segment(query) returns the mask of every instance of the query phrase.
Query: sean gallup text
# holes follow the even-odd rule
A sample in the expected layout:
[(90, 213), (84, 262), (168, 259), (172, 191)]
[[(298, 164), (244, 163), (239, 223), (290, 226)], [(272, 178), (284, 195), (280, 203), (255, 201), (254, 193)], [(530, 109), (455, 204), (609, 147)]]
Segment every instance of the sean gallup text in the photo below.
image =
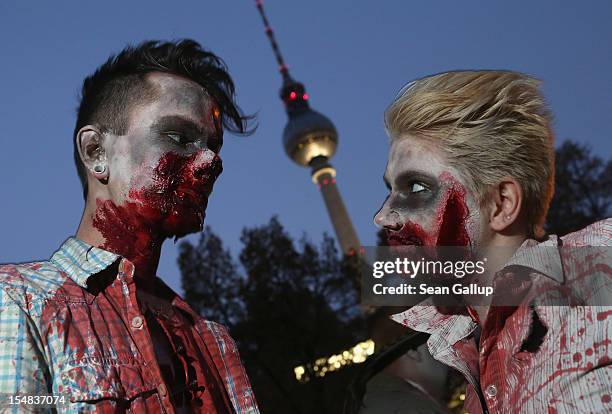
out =
[(455, 295), (480, 295), (489, 296), (493, 294), (493, 287), (489, 286), (480, 286), (476, 283), (464, 284), (457, 283), (450, 286), (430, 286), (424, 283), (417, 285), (413, 285), (405, 283), (394, 286), (385, 286), (379, 283), (373, 285), (373, 293), (376, 295), (450, 295), (451, 293)]

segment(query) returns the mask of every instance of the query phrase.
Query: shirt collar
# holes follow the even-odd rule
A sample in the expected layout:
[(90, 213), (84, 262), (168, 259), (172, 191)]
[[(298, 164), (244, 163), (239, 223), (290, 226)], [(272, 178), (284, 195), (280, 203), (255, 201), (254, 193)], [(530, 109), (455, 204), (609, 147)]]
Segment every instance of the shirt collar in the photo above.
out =
[[(431, 334), (444, 339), (443, 343), (447, 346), (467, 336), (475, 329), (476, 325), (469, 316), (460, 314), (448, 315), (440, 313), (430, 297), (429, 298), (419, 304), (401, 313), (391, 316), (391, 319), (414, 330)], [(558, 250), (559, 240), (557, 236), (552, 235), (542, 243), (532, 239), (526, 239), (516, 251), (506, 264), (503, 269), (513, 266), (523, 266), (540, 273), (560, 283), (564, 280), (561, 258)]]
[[(88, 278), (104, 270), (114, 263), (122, 257), (114, 253), (92, 246), (85, 242), (74, 237), (69, 237), (51, 257), (50, 262), (56, 266), (81, 287), (87, 288), (87, 282)], [(170, 294), (170, 298), (172, 305), (177, 307), (188, 313), (194, 320), (198, 320), (200, 317), (194, 310), (159, 277), (155, 277), (154, 281), (160, 284), (159, 288), (166, 289)], [(120, 272), (133, 274), (133, 264), (127, 260), (123, 259), (120, 266)]]
[(444, 353), (455, 343), (468, 336), (476, 329), (477, 325), (470, 316), (459, 314), (443, 314), (434, 304), (432, 299), (428, 298), (418, 305), (414, 306), (399, 314), (391, 315), (391, 319), (413, 330), (430, 334), (430, 336), (427, 342), (430, 353), (435, 358)]
[(522, 266), (542, 274), (550, 278), (559, 283), (564, 283), (564, 278), (563, 267), (558, 248), (559, 244), (558, 236), (552, 235), (545, 241), (539, 243), (532, 239), (525, 240), (506, 264), (503, 269), (505, 269), (511, 266)]
[[(427, 298), (422, 302), (398, 314), (391, 315), (391, 319), (416, 331), (428, 333), (433, 333), (436, 331), (444, 329), (444, 326), (455, 322), (460, 319), (463, 320), (471, 320), (469, 316), (461, 314), (445, 314), (439, 311), (431, 298)], [(462, 337), (470, 333), (472, 327), (465, 326), (465, 331), (458, 334)]]
[(87, 288), (87, 281), (89, 277), (106, 269), (120, 258), (118, 255), (90, 245), (74, 237), (69, 237), (51, 257), (50, 262), (52, 263), (65, 273), (81, 287)]

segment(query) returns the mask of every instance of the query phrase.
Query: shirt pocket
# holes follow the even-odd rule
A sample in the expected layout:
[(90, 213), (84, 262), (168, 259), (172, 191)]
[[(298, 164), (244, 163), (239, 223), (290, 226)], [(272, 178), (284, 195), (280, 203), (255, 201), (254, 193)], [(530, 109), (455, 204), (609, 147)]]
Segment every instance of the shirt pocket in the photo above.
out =
[(59, 383), (56, 389), (58, 393), (66, 396), (66, 403), (115, 404), (125, 407), (131, 405), (131, 401), (141, 398), (146, 398), (157, 393), (156, 385), (148, 383), (142, 373), (141, 369), (138, 365), (107, 362), (100, 363), (99, 359), (93, 358), (90, 363), (69, 364), (61, 371)]

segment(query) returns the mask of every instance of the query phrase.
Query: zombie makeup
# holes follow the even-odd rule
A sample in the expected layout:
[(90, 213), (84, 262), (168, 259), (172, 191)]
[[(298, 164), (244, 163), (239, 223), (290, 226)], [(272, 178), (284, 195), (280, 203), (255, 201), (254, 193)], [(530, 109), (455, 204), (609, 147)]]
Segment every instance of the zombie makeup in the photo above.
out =
[(217, 108), (199, 85), (184, 79), (162, 74), (152, 80), (159, 88), (158, 99), (138, 107), (132, 112), (130, 128), (126, 135), (113, 137), (107, 148), (110, 168), (107, 190), (108, 197), (97, 198), (92, 225), (100, 234), (103, 240), (100, 247), (119, 254), (134, 262), (137, 270), (155, 272), (162, 242), (167, 238), (177, 238), (202, 229), (207, 203), (215, 181), (222, 171), (222, 163), (218, 154), (222, 145), (222, 131)]
[(182, 156), (172, 152), (165, 153), (151, 174), (152, 184), (146, 187), (130, 189), (129, 200), (119, 205), (111, 200), (97, 200), (97, 208), (92, 224), (100, 232), (104, 239), (104, 243), (101, 247), (129, 258), (138, 266), (139, 262), (148, 260), (153, 253), (160, 248), (164, 239), (171, 237), (179, 237), (202, 229), (208, 197), (216, 179), (222, 171), (222, 163), (218, 156), (209, 151), (201, 151), (190, 156)]
[(189, 119), (179, 116), (164, 116), (154, 123), (151, 128), (152, 132), (162, 140), (170, 139), (173, 142), (165, 142), (166, 145), (170, 144), (176, 146), (180, 152), (192, 149), (200, 149), (207, 148), (216, 153), (220, 151), (223, 141), (222, 131), (217, 129), (203, 128)]
[(461, 181), (457, 172), (445, 165), (439, 152), (434, 145), (417, 139), (404, 139), (392, 145), (389, 164), (384, 179), (390, 193), (382, 208), (375, 217), (375, 222), (385, 228), (389, 245), (452, 246), (468, 246), (474, 244), (470, 233), (477, 231), (477, 208)]
[[(462, 185), (447, 172), (443, 172), (440, 176), (435, 178), (419, 172), (409, 171), (402, 176), (402, 181), (406, 180), (407, 184), (399, 183), (399, 188), (406, 188), (406, 190), (400, 190), (389, 199), (389, 208), (400, 216), (407, 217), (413, 214), (424, 215), (431, 215), (434, 219), (432, 225), (427, 229), (416, 221), (407, 219), (399, 229), (387, 229), (387, 238), (390, 245), (452, 246), (469, 246), (469, 239), (466, 228), (466, 222), (469, 213), (465, 200), (465, 190)], [(427, 176), (426, 180), (421, 179), (415, 180), (409, 177), (419, 175)]]

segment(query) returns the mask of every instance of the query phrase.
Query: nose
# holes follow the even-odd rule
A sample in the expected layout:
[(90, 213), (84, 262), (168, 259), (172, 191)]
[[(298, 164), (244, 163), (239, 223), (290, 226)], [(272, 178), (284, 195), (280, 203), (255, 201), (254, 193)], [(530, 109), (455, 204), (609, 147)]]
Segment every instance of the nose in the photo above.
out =
[(395, 231), (400, 230), (402, 226), (400, 214), (395, 211), (387, 207), (386, 203), (376, 214), (374, 217), (374, 223), (377, 227)]
[(198, 151), (194, 164), (193, 174), (196, 179), (204, 179), (206, 178), (215, 180), (220, 175), (223, 170), (222, 161), (219, 155), (208, 149)]

